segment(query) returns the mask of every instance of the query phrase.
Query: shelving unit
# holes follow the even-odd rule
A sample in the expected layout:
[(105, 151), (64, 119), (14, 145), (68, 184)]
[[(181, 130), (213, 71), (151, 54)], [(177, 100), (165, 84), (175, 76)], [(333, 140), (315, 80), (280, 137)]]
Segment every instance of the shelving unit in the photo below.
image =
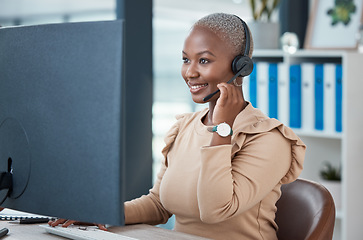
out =
[(362, 202), (363, 196), (363, 129), (362, 131), (363, 120), (363, 55), (355, 52), (341, 51), (326, 51), (306, 50), (298, 51), (294, 54), (288, 54), (278, 50), (255, 50), (253, 58), (254, 62), (283, 62), (289, 65), (308, 62), (319, 63), (342, 63), (343, 80), (342, 110), (342, 132), (327, 132), (316, 130), (294, 129), (307, 146), (304, 168), (301, 177), (316, 181), (320, 181), (319, 172), (323, 165), (323, 162), (328, 161), (335, 165), (340, 164), (342, 168), (342, 205), (341, 209), (337, 209), (336, 222), (336, 230), (334, 234), (334, 239), (341, 239), (345, 240), (354, 239), (361, 239), (363, 235), (363, 206)]

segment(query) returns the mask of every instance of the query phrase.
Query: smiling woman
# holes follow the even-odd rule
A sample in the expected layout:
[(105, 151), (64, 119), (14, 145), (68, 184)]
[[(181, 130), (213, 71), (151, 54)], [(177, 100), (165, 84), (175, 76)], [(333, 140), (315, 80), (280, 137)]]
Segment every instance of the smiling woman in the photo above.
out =
[[(192, 99), (196, 103), (204, 103), (204, 97), (217, 90), (221, 91), (208, 100), (208, 108), (194, 113), (188, 113), (177, 116), (177, 120), (166, 135), (161, 167), (155, 183), (149, 194), (125, 203), (125, 220), (127, 224), (141, 223), (156, 224), (165, 223), (171, 215), (175, 215), (175, 230), (214, 239), (277, 239), (276, 234), (277, 227), (275, 220), (276, 202), (281, 194), (280, 185), (294, 181), (301, 172), (305, 151), (305, 145), (291, 130), (275, 119), (270, 119), (244, 99), (241, 85), (242, 77), (238, 77), (237, 85), (225, 83), (234, 75), (232, 64), (234, 58), (244, 52), (246, 37), (242, 21), (235, 15), (220, 13), (206, 16), (193, 25), (185, 40), (182, 51), (183, 59), (181, 73), (189, 89)], [(240, 35), (239, 41), (233, 42), (235, 32)]]
[[(275, 204), (281, 193), (280, 185), (295, 180), (301, 172), (305, 149), (305, 145), (290, 129), (274, 119), (270, 119), (244, 99), (241, 85), (243, 78), (238, 77), (235, 85), (225, 83), (235, 75), (232, 69), (233, 58), (244, 52), (246, 36), (243, 24), (236, 15), (220, 13), (207, 15), (194, 24), (188, 34), (182, 35), (181, 28), (186, 29), (196, 16), (210, 12), (210, 8), (219, 9), (222, 4), (212, 4), (208, 1), (193, 1), (191, 5), (182, 0), (177, 3), (189, 7), (188, 15), (179, 9), (175, 10), (174, 21), (179, 18), (179, 29), (175, 31), (175, 24), (170, 24), (170, 31), (165, 31), (161, 34), (158, 30), (154, 31), (155, 43), (160, 48), (155, 48), (155, 90), (163, 90), (163, 92), (154, 92), (156, 103), (167, 102), (172, 106), (165, 110), (167, 115), (174, 114), (176, 108), (170, 100), (182, 102), (184, 106), (196, 106), (189, 103), (190, 95), (193, 102), (207, 108), (195, 112), (188, 108), (184, 108), (186, 113), (179, 115), (167, 133), (161, 154), (162, 158), (155, 183), (149, 194), (125, 203), (125, 220), (127, 224), (139, 223), (158, 224), (167, 222), (171, 215), (175, 216), (175, 230), (215, 239), (276, 239)], [(182, 48), (183, 59), (181, 73), (184, 80), (180, 79), (179, 66), (170, 60), (169, 52), (174, 52), (175, 41), (183, 39), (187, 35)], [(204, 105), (204, 97), (217, 90), (221, 92), (215, 95)], [(225, 10), (229, 12), (243, 12), (243, 7)], [(165, 58), (166, 64), (159, 64), (160, 58)], [(198, 6), (203, 6), (202, 11), (197, 12)], [(176, 56), (176, 62), (180, 61), (180, 56)], [(169, 4), (176, 1), (165, 1)], [(213, 3), (222, 1), (214, 0)]]

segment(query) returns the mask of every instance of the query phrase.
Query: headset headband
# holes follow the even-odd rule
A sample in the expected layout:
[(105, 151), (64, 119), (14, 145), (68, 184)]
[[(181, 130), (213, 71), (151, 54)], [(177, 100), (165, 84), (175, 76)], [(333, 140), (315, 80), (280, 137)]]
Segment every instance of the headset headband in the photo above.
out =
[(244, 56), (249, 56), (250, 48), (250, 36), (249, 31), (247, 25), (241, 18), (236, 15), (233, 15), (240, 20), (243, 26), (245, 34), (245, 40), (246, 42), (245, 47)]

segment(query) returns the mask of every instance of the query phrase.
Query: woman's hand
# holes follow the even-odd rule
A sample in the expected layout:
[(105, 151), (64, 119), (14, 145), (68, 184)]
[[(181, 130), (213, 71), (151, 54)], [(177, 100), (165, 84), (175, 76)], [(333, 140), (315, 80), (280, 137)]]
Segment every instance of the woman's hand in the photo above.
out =
[[(220, 96), (217, 101), (213, 111), (213, 115), (212, 119), (214, 126), (224, 122), (228, 124), (232, 128), (234, 121), (236, 117), (244, 108), (246, 103), (243, 98), (241, 88), (230, 84), (225, 83), (221, 83), (217, 85), (220, 90)], [(210, 146), (213, 146), (229, 144), (231, 143), (231, 136), (222, 137), (215, 133), (211, 140)]]
[(217, 85), (220, 90), (220, 96), (216, 103), (213, 113), (213, 123), (216, 125), (225, 122), (232, 127), (234, 121), (236, 117), (242, 110), (246, 102), (243, 100), (241, 88), (237, 87), (232, 84), (221, 83)]
[(59, 219), (52, 221), (52, 220), (48, 222), (49, 225), (53, 227), (60, 225), (63, 227), (67, 227), (73, 224), (76, 225), (96, 226), (101, 230), (108, 231), (108, 230), (105, 225), (101, 224), (86, 223), (72, 220), (60, 219)]

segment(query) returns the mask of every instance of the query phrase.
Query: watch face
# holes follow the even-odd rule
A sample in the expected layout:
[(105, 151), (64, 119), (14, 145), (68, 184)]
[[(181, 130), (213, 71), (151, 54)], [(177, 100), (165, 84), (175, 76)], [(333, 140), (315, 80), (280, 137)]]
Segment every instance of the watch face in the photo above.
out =
[(220, 136), (225, 137), (229, 135), (230, 135), (231, 129), (229, 125), (225, 123), (222, 123), (218, 125), (217, 128), (217, 132)]

